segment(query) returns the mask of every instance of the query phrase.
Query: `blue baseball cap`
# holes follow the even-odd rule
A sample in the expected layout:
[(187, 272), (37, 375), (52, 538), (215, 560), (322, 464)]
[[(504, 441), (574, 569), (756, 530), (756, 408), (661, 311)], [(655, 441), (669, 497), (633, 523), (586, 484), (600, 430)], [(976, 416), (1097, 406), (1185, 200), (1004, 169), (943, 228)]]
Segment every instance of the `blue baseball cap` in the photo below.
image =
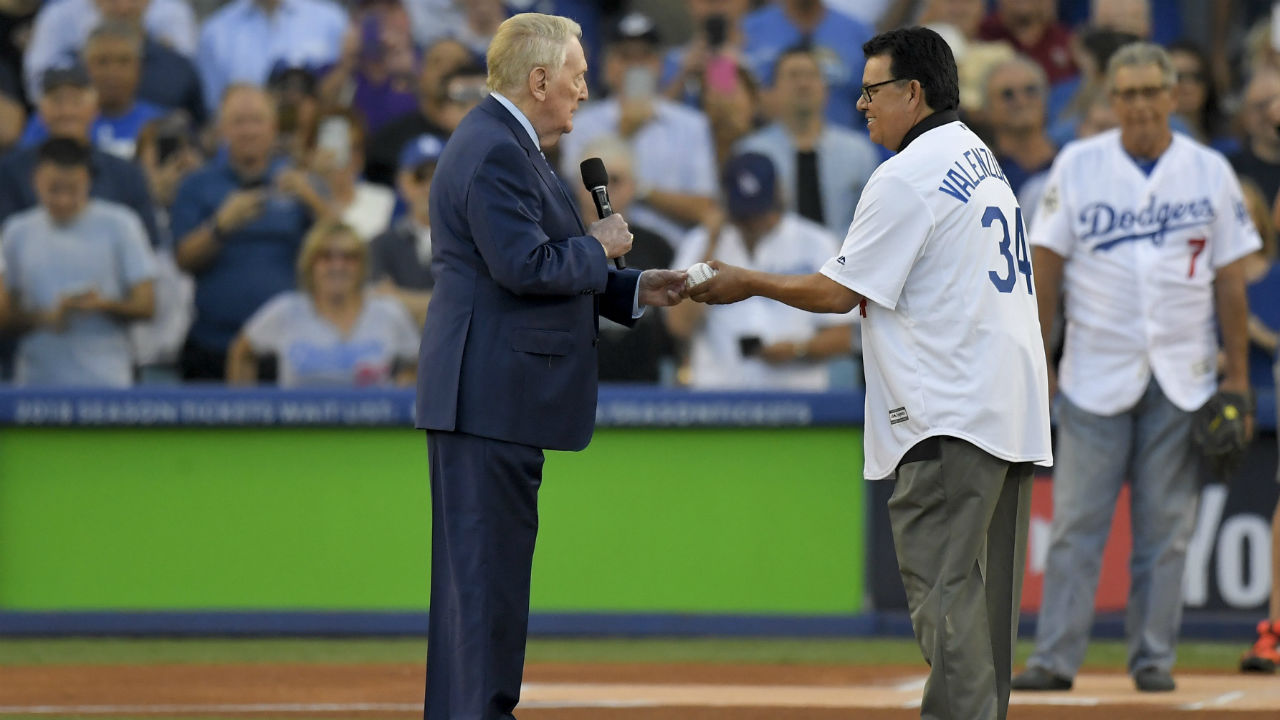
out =
[(728, 213), (732, 219), (746, 219), (764, 214), (777, 208), (777, 185), (776, 170), (773, 163), (767, 156), (757, 153), (745, 153), (731, 158), (726, 164), (721, 177)]
[(403, 147), (399, 156), (398, 167), (402, 170), (414, 170), (426, 164), (436, 164), (444, 148), (444, 143), (439, 137), (429, 134), (423, 134), (411, 140)]

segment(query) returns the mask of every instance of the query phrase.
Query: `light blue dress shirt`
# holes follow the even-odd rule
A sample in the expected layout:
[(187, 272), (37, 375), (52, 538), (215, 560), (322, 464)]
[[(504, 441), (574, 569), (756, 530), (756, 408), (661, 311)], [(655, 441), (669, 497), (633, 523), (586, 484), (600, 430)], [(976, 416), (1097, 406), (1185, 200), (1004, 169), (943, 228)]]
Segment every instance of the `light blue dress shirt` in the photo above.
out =
[(539, 139), (535, 131), (527, 117), (518, 107), (507, 98), (498, 92), (491, 92), (491, 95), (513, 115), (525, 130), (541, 153), (541, 147)]
[[(41, 96), (40, 78), (47, 69), (69, 65), (76, 59), (90, 33), (102, 22), (102, 16), (94, 0), (55, 0), (45, 4), (37, 14), (23, 62), (24, 77), (29, 96), (33, 101)], [(194, 56), (197, 43), (197, 19), (187, 0), (151, 0), (143, 18), (144, 28), (148, 35), (187, 56)]]
[(264, 85), (272, 68), (277, 62), (313, 68), (335, 63), (339, 55), (343, 36), (349, 26), (348, 16), (339, 6), (328, 0), (281, 0), (276, 10), (269, 16), (255, 0), (234, 0), (209, 17), (201, 30), (197, 63), (202, 79), (207, 107), (212, 111), (220, 106), (221, 96), (227, 85), (239, 82)]
[[(81, 214), (66, 224), (55, 223), (43, 207), (32, 208), (10, 217), (0, 233), (5, 281), (26, 312), (52, 311), (62, 297), (92, 290), (109, 300), (126, 300), (135, 285), (156, 278), (156, 262), (140, 220), (128, 207), (93, 198)], [(18, 344), (15, 382), (19, 385), (64, 385), (127, 387), (133, 383), (132, 360), (127, 323), (104, 312), (74, 312), (68, 315), (66, 328), (58, 333), (43, 327), (24, 334)]]

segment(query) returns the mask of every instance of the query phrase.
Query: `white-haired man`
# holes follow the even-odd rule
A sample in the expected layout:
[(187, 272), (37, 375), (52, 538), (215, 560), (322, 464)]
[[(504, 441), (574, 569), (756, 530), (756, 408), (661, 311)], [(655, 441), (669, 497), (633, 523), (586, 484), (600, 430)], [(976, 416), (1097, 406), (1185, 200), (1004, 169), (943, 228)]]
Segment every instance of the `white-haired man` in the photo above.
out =
[[(1236, 177), (1223, 156), (1170, 129), (1176, 71), (1166, 51), (1148, 42), (1122, 47), (1107, 64), (1109, 92), (1120, 127), (1065, 146), (1055, 162), (1030, 234), (1042, 332), (1050, 332), (1061, 295), (1065, 294), (1066, 337), (1057, 375), (1050, 364), (1051, 394), (1061, 378), (1057, 409), (1057, 464), (1053, 486), (1053, 518), (1035, 652), (1012, 684), (1015, 690), (1070, 690), (1087, 645), (1103, 551), (1121, 484), (1130, 481), (1133, 537), (1126, 624), (1129, 670), (1139, 691), (1170, 691), (1182, 606), (1182, 580), (1199, 497), (1196, 451), (1192, 442), (1192, 415), (1218, 390), (1248, 395), (1247, 316), (1242, 259), (1261, 245), (1246, 211)], [(1225, 348), (1225, 376), (1219, 381), (1214, 310)]]
[(520, 695), (528, 618), (531, 565), (538, 524), (537, 493), (542, 480), (543, 449), (580, 450), (589, 443), (596, 413), (598, 316), (633, 326), (642, 306), (679, 303), (685, 274), (666, 270), (616, 270), (610, 262), (631, 248), (631, 234), (620, 214), (584, 227), (575, 205), (541, 153), (573, 128), (575, 110), (588, 95), (579, 25), (564, 18), (526, 12), (502, 23), (488, 49), (488, 87), (493, 93), (461, 121), (439, 159), (430, 195), (434, 287), (421, 345), (416, 424), (427, 432), (432, 498), (432, 577), (425, 715), (433, 719), (510, 720)]

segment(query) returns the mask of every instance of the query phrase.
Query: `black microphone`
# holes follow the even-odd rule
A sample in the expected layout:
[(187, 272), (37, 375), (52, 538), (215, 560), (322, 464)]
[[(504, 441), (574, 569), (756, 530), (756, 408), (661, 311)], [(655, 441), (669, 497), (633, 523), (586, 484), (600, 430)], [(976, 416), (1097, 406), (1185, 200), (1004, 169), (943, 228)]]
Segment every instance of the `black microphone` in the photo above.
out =
[[(608, 180), (608, 173), (602, 160), (596, 156), (582, 161), (580, 165), (581, 174), (585, 188), (591, 193), (599, 218), (603, 219), (613, 214), (607, 190)], [(614, 259), (615, 267), (619, 269), (626, 269), (626, 263), (624, 257), (620, 256)]]

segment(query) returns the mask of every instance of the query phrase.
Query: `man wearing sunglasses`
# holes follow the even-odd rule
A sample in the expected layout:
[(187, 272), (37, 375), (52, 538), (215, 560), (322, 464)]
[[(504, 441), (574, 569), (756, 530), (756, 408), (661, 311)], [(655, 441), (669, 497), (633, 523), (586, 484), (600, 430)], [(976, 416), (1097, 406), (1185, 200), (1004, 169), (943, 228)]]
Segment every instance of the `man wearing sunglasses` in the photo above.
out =
[(1027, 56), (1015, 56), (994, 66), (987, 72), (984, 82), (984, 116), (991, 130), (993, 149), (1009, 183), (1015, 194), (1020, 193), (1023, 185), (1028, 178), (1049, 168), (1058, 149), (1047, 134), (1047, 78), (1043, 69)]
[(1046, 368), (1021, 210), (991, 150), (958, 119), (959, 92), (955, 59), (940, 35), (924, 27), (885, 32), (862, 46), (866, 61), (858, 109), (865, 114), (871, 140), (897, 153), (878, 168), (865, 187), (839, 255), (810, 275), (771, 274), (713, 262), (719, 274), (688, 291), (693, 300), (723, 304), (761, 295), (812, 312), (846, 312), (861, 305), (866, 387), (864, 474), (868, 479), (897, 478), (888, 513), (915, 634), (931, 669), (921, 704), (922, 717), (933, 719), (995, 720), (1006, 718), (1029, 516), (1032, 464), (1051, 463)]
[[(1057, 396), (1058, 459), (1053, 486), (1053, 516), (1035, 651), (1013, 685), (1018, 690), (1068, 690), (1083, 659), (1090, 631), (1103, 550), (1121, 486), (1128, 478), (1133, 535), (1127, 608), (1128, 668), (1139, 691), (1172, 691), (1175, 687), (1172, 671), (1181, 618), (1183, 574), (1199, 498), (1198, 454), (1192, 442), (1193, 414), (1218, 391), (1249, 396), (1247, 312), (1242, 259), (1261, 245), (1246, 211), (1238, 181), (1224, 157), (1171, 128), (1176, 70), (1167, 52), (1152, 43), (1132, 43), (1115, 52), (1107, 67), (1107, 83), (1120, 128), (1066, 145), (1053, 166), (1031, 236), (1041, 324), (1047, 331), (1065, 294), (1066, 333), (1060, 366), (1049, 375)], [(1227, 363), (1220, 370), (1215, 325), (1220, 329)]]

